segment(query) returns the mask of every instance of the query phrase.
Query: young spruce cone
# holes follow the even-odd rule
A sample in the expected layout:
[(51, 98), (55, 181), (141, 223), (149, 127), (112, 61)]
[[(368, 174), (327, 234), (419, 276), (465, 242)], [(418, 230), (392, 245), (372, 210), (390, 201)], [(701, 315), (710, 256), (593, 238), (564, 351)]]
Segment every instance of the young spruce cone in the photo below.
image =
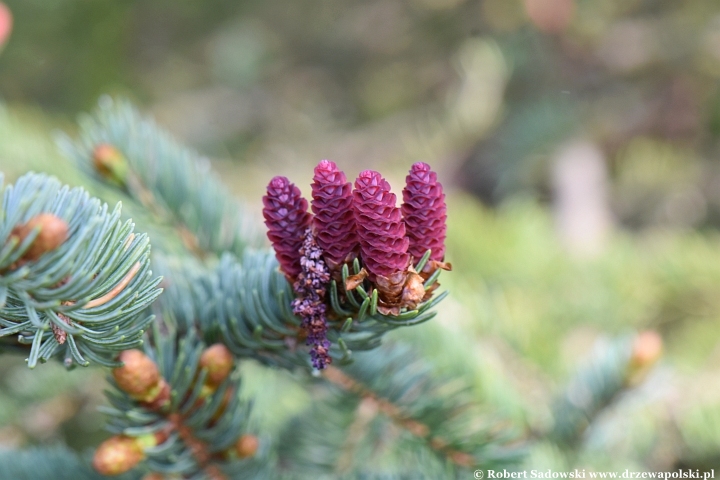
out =
[(270, 182), (267, 188), (267, 195), (263, 197), (263, 214), (268, 230), (267, 235), (273, 246), (281, 269), (289, 279), (294, 279), (301, 272), (300, 259), (300, 248), (304, 239), (305, 231), (310, 224), (311, 216), (307, 211), (308, 203), (301, 195), (300, 190), (285, 177), (276, 176)]
[(355, 183), (355, 190), (353, 194), (353, 205), (363, 264), (368, 272), (372, 282), (375, 276), (389, 277), (399, 271), (405, 271), (409, 262), (408, 248), (410, 240), (406, 238), (405, 225), (402, 218), (400, 209), (396, 205), (396, 195), (390, 192), (390, 185), (378, 172), (368, 170), (361, 172)]
[(324, 258), (331, 271), (335, 270), (354, 255), (358, 247), (353, 209), (352, 185), (347, 181), (344, 173), (338, 169), (334, 162), (327, 160), (323, 160), (315, 167), (312, 188), (312, 199), (311, 207), (314, 214), (313, 223), (315, 238), (318, 245), (324, 252)]
[(397, 315), (403, 307), (414, 308), (421, 302), (425, 294), (422, 278), (409, 265), (410, 256), (407, 252), (410, 240), (405, 236), (406, 231), (400, 208), (396, 207), (396, 196), (390, 192), (390, 185), (376, 172), (367, 170), (361, 173), (355, 184), (354, 199), (353, 204), (361, 250), (362, 261), (371, 282), (375, 283), (379, 293), (378, 311), (387, 315)]
[(443, 261), (445, 252), (446, 224), (446, 207), (442, 185), (437, 180), (437, 176), (426, 163), (418, 162), (413, 165), (406, 179), (406, 186), (403, 191), (403, 203), (401, 207), (406, 227), (406, 234), (410, 241), (408, 250), (416, 262), (424, 255), (428, 249), (432, 250), (430, 260)]

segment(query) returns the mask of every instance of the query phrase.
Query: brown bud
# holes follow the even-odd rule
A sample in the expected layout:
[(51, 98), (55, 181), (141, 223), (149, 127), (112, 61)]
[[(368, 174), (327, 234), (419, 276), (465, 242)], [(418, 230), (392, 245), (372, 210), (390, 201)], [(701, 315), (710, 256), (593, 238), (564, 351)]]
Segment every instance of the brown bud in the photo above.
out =
[(227, 480), (227, 477), (217, 465), (209, 465), (204, 468), (203, 474), (204, 473), (208, 480)]
[(524, 0), (524, 4), (527, 15), (531, 21), (540, 31), (551, 34), (559, 34), (566, 30), (572, 20), (576, 7), (575, 0)]
[(222, 344), (218, 343), (208, 347), (202, 354), (199, 363), (200, 367), (207, 370), (206, 383), (212, 386), (216, 387), (222, 383), (230, 374), (234, 365), (234, 357), (228, 348)]
[(44, 254), (57, 248), (67, 240), (69, 227), (67, 223), (62, 219), (52, 214), (46, 213), (42, 213), (30, 219), (27, 223), (17, 226), (12, 230), (11, 235), (16, 237), (20, 243), (31, 234), (35, 228), (40, 228), (39, 233), (28, 249), (24, 253), (21, 258), (23, 260), (36, 260)]
[(145, 354), (139, 350), (134, 349), (121, 352), (119, 359), (124, 365), (113, 370), (112, 374), (119, 388), (137, 400), (150, 401), (157, 397), (159, 384), (161, 379), (159, 371), (156, 364)]
[(653, 364), (658, 360), (662, 353), (663, 344), (661, 336), (656, 331), (645, 331), (638, 335), (633, 345), (632, 360), (633, 363), (644, 366)]
[(411, 310), (417, 308), (418, 304), (421, 303), (425, 295), (425, 290), (422, 277), (417, 273), (411, 267), (409, 271), (405, 284), (402, 291), (401, 305)]
[(378, 311), (384, 315), (399, 315), (401, 307), (403, 290), (408, 274), (407, 270), (399, 270), (387, 277), (377, 275), (375, 281), (379, 294)]
[(458, 451), (455, 451), (450, 454), (450, 459), (455, 463), (459, 465), (464, 467), (469, 468), (477, 464), (477, 460), (471, 455), (467, 453)]
[(125, 184), (125, 179), (127, 172), (127, 161), (119, 150), (113, 146), (108, 144), (98, 144), (93, 151), (93, 165), (102, 177), (113, 180), (121, 184)]
[(251, 457), (255, 455), (259, 447), (259, 441), (257, 437), (249, 434), (244, 434), (246, 435), (241, 436), (236, 443), (235, 448), (238, 458), (242, 458), (240, 459)]
[(103, 475), (118, 475), (127, 472), (136, 466), (145, 457), (144, 453), (135, 438), (122, 435), (118, 435), (110, 438), (102, 443), (97, 449), (94, 455), (92, 463), (96, 471)]
[(656, 331), (646, 331), (639, 334), (634, 340), (630, 359), (627, 374), (628, 383), (635, 384), (641, 381), (652, 367), (662, 355), (663, 345), (661, 336)]
[(155, 472), (151, 472), (146, 474), (142, 477), (142, 480), (163, 480), (166, 478), (160, 473)]

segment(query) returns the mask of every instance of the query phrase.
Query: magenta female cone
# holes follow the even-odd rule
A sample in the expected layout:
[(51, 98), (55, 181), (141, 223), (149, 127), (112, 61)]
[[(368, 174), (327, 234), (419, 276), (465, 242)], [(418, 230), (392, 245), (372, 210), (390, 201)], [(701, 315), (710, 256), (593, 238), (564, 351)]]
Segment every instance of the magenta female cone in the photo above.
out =
[(268, 231), (267, 235), (272, 244), (282, 271), (291, 279), (296, 278), (301, 271), (300, 260), (301, 256), (300, 249), (303, 243), (305, 231), (310, 224), (311, 216), (307, 211), (308, 203), (301, 195), (300, 190), (285, 177), (275, 176), (268, 185), (267, 194), (263, 198), (263, 214)]
[(437, 180), (437, 176), (426, 163), (418, 162), (413, 165), (406, 179), (406, 186), (403, 191), (403, 203), (401, 207), (406, 229), (406, 233), (410, 242), (408, 251), (416, 261), (422, 257), (428, 249), (432, 250), (430, 260), (442, 261), (445, 253), (446, 223), (447, 216), (446, 211), (445, 197), (442, 186)]
[(352, 206), (353, 200), (351, 183), (347, 182), (345, 174), (339, 170), (334, 162), (327, 160), (323, 160), (315, 167), (312, 188), (312, 200), (311, 207), (314, 214), (313, 223), (316, 242), (324, 253), (324, 258), (331, 269), (335, 269), (347, 260), (350, 255), (355, 253), (358, 247), (358, 243)]
[(409, 260), (408, 249), (409, 241), (406, 237), (405, 225), (401, 216), (400, 208), (396, 207), (396, 196), (390, 192), (390, 186), (377, 171), (366, 170), (361, 173), (355, 183), (355, 189), (353, 193), (353, 207), (363, 264), (373, 282), (375, 276), (390, 277), (397, 272), (406, 270)]

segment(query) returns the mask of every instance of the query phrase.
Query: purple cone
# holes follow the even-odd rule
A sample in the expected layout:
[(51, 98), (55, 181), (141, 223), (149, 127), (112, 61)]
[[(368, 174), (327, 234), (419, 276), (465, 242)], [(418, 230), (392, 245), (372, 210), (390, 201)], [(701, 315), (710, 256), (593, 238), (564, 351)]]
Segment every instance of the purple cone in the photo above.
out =
[(413, 165), (406, 179), (406, 186), (403, 191), (403, 198), (404, 202), (401, 207), (406, 227), (406, 233), (410, 243), (408, 251), (416, 260), (420, 259), (428, 249), (432, 249), (431, 260), (443, 261), (445, 251), (446, 225), (446, 210), (445, 197), (442, 186), (437, 180), (437, 176), (426, 163), (418, 162)]
[(304, 240), (305, 231), (310, 224), (311, 216), (307, 211), (308, 203), (301, 195), (300, 190), (285, 177), (275, 176), (268, 185), (267, 194), (263, 198), (263, 214), (268, 231), (267, 235), (275, 251), (277, 259), (283, 272), (290, 278), (295, 278), (301, 273), (300, 256), (300, 249)]
[(314, 214), (313, 223), (316, 240), (318, 245), (324, 252), (324, 257), (332, 267), (340, 265), (352, 254), (358, 249), (358, 243), (352, 206), (353, 200), (351, 183), (347, 182), (345, 174), (339, 170), (334, 162), (327, 160), (323, 160), (315, 167), (312, 188), (312, 200), (311, 207)]
[(387, 277), (400, 270), (405, 270), (409, 261), (408, 249), (409, 241), (406, 237), (405, 224), (402, 218), (400, 209), (396, 205), (396, 196), (390, 192), (390, 185), (378, 172), (368, 170), (361, 172), (355, 183), (355, 189), (353, 193), (353, 207), (361, 250), (363, 264), (368, 271), (372, 281), (374, 276), (379, 275)]

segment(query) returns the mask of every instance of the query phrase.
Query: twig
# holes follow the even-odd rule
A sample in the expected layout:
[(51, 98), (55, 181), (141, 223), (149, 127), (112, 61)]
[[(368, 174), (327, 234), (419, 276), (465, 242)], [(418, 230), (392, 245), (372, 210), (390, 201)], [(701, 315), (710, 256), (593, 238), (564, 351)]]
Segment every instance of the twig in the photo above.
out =
[(428, 445), (433, 449), (444, 455), (454, 463), (463, 467), (471, 467), (476, 462), (470, 454), (453, 449), (448, 446), (448, 442), (438, 437), (430, 437), (430, 427), (404, 414), (400, 408), (389, 401), (379, 397), (367, 387), (347, 375), (336, 367), (330, 366), (323, 371), (323, 376), (332, 383), (360, 396), (367, 401), (373, 402), (378, 410), (382, 412), (394, 422), (412, 434), (427, 441)]

